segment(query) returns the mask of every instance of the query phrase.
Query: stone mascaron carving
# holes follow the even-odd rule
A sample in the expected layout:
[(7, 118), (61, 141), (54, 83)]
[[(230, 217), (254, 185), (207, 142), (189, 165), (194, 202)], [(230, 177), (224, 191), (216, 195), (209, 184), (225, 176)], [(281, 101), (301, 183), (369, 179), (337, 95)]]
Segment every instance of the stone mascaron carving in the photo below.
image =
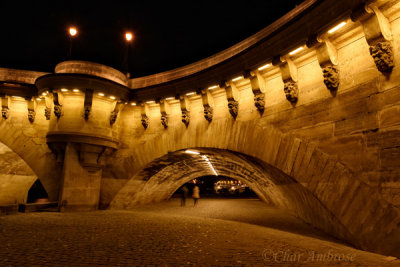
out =
[(292, 103), (296, 103), (298, 99), (298, 87), (297, 83), (291, 80), (284, 82), (284, 91), (286, 95), (287, 100), (291, 102)]
[(370, 46), (369, 51), (370, 49), (370, 53), (373, 58), (378, 70), (385, 73), (391, 72), (394, 66), (392, 46), (390, 42), (386, 41), (381, 41), (383, 42), (378, 42), (377, 44)]
[(167, 114), (163, 113), (161, 117), (161, 122), (162, 124), (165, 129), (168, 127), (168, 119)]
[(182, 121), (185, 125), (187, 127), (189, 125), (190, 121), (190, 111), (186, 110), (182, 110)]
[(149, 119), (146, 114), (141, 114), (141, 122), (145, 130), (146, 128), (147, 130), (149, 123)]
[(59, 119), (62, 115), (62, 106), (60, 105), (54, 105), (54, 112), (55, 116)]
[(114, 111), (112, 111), (110, 115), (110, 125), (113, 125), (116, 121), (118, 114), (118, 112)]
[(88, 120), (91, 110), (91, 106), (85, 105), (84, 108), (84, 116), (85, 120)]
[(238, 115), (238, 111), (239, 105), (238, 101), (237, 101), (233, 99), (229, 99), (228, 102), (228, 107), (229, 111), (232, 116), (232, 117), (236, 119), (237, 115)]
[(207, 105), (205, 106), (204, 107), (204, 115), (205, 119), (209, 122), (211, 122), (213, 117), (213, 108)]
[(324, 80), (324, 82), (327, 88), (332, 91), (337, 90), (339, 86), (339, 72), (337, 67), (333, 65), (329, 65), (322, 68), (322, 69)]
[(28, 110), (28, 120), (32, 123), (34, 122), (36, 113), (34, 110)]
[(2, 116), (5, 120), (6, 119), (9, 117), (9, 108), (5, 107), (2, 107)]
[(254, 95), (254, 103), (256, 107), (259, 112), (263, 112), (265, 108), (265, 94), (260, 92)]
[(46, 120), (50, 120), (51, 114), (51, 108), (46, 107), (45, 110), (45, 116)]

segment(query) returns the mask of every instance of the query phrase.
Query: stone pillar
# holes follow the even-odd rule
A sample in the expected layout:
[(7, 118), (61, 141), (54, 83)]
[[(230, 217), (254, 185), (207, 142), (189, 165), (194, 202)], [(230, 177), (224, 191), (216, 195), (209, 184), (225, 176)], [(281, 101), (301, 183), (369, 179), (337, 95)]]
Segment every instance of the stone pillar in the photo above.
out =
[(62, 181), (60, 191), (60, 211), (86, 211), (95, 210), (98, 208), (102, 170), (98, 161), (104, 149), (100, 146), (71, 143), (67, 143), (65, 149), (64, 160), (62, 174)]
[[(56, 156), (57, 161), (62, 167), (60, 178), (59, 205), (60, 211), (86, 211), (98, 209), (103, 163), (107, 154), (118, 149), (116, 129), (118, 127), (117, 118), (124, 105), (128, 100), (129, 89), (126, 85), (125, 75), (118, 71), (96, 63), (77, 61), (69, 61), (59, 64), (56, 68), (56, 73), (43, 76), (36, 80), (35, 84), (40, 95), (46, 96), (46, 119), (50, 120), (46, 138), (48, 146)], [(50, 116), (52, 112), (55, 116)]]

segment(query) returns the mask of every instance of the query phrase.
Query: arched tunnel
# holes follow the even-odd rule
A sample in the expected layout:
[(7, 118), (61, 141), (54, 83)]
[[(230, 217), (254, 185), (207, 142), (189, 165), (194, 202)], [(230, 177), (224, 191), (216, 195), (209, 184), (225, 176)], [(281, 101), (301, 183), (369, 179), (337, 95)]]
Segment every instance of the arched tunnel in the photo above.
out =
[(190, 148), (169, 153), (151, 162), (133, 177), (128, 182), (118, 193), (110, 204), (110, 209), (129, 209), (141, 204), (148, 204), (168, 200), (176, 190), (189, 181), (204, 176), (217, 174), (243, 181), (268, 205), (287, 210), (295, 214), (298, 218), (343, 240), (349, 240), (353, 239), (350, 233), (330, 211), (307, 189), (294, 179), (273, 166), (253, 157), (240, 153), (224, 149), (208, 148)]

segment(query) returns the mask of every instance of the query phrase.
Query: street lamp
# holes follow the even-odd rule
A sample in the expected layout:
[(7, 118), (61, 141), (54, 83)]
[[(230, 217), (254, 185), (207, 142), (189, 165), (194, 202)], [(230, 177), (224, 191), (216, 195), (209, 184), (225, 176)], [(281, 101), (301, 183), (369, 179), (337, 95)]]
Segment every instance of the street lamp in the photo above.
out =
[(78, 34), (78, 31), (76, 27), (72, 26), (71, 27), (70, 26), (68, 30), (69, 38), (69, 48), (68, 59), (71, 59), (72, 53), (73, 38)]
[(133, 34), (130, 32), (126, 32), (125, 34), (125, 38), (126, 48), (123, 60), (122, 66), (128, 78), (129, 78), (130, 74), (129, 75), (128, 59), (129, 51), (129, 47), (132, 42), (133, 38)]

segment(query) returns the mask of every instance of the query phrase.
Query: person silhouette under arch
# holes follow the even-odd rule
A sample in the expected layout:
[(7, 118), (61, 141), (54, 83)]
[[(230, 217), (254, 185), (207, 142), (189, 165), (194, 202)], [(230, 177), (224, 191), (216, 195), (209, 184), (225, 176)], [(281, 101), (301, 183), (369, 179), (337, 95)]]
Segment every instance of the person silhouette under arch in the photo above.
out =
[(193, 190), (192, 197), (194, 201), (194, 206), (196, 206), (198, 202), (198, 200), (200, 197), (200, 190), (198, 186), (196, 185), (194, 185)]

